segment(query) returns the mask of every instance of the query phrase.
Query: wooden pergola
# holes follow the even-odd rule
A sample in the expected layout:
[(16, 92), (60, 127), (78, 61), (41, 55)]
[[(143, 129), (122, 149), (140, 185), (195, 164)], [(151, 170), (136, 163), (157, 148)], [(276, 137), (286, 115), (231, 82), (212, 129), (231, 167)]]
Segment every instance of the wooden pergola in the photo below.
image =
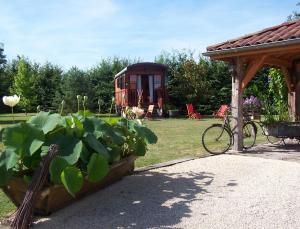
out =
[(214, 60), (220, 60), (230, 62), (232, 69), (232, 125), (234, 136), (234, 141), (233, 150), (238, 151), (243, 151), (243, 142), (242, 129), (243, 125), (242, 102), (242, 95), (243, 91), (247, 85), (259, 70), (264, 66), (269, 66), (281, 69), (287, 85), (289, 94), (288, 98), (289, 102), (289, 112), (295, 120), (300, 116), (300, 19), (295, 21), (287, 22), (273, 27), (267, 28), (261, 31), (247, 35), (218, 44), (207, 47), (207, 52), (203, 54)]

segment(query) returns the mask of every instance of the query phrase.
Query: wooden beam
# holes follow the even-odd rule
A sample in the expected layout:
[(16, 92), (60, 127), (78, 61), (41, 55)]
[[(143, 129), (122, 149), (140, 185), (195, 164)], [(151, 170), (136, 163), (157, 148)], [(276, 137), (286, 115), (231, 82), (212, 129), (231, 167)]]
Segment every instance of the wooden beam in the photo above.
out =
[(211, 59), (216, 60), (225, 60), (232, 59), (239, 56), (239, 57), (246, 56), (256, 55), (258, 54), (265, 55), (282, 54), (286, 54), (291, 53), (300, 52), (300, 44), (296, 44), (294, 45), (284, 46), (280, 47), (266, 48), (258, 48), (253, 50), (241, 52), (234, 52), (223, 54), (210, 56)]
[(240, 58), (236, 58), (233, 63), (232, 80), (232, 101), (231, 105), (232, 117), (231, 125), (233, 134), (234, 141), (233, 148), (234, 151), (242, 151), (243, 149), (243, 124), (242, 103), (242, 97), (241, 84), (244, 73), (243, 63)]
[(292, 67), (292, 62), (287, 60), (273, 57), (268, 57), (267, 59), (266, 57), (265, 63), (271, 65), (279, 67), (283, 67), (290, 68)]
[(241, 85), (243, 91), (244, 89), (254, 76), (263, 65), (265, 60), (267, 56), (265, 55), (256, 59), (249, 63), (244, 76)]
[(294, 87), (293, 82), (292, 82), (290, 73), (288, 69), (289, 68), (283, 67), (281, 69), (284, 76), (285, 80), (286, 83), (288, 88), (288, 92), (290, 92), (294, 91)]

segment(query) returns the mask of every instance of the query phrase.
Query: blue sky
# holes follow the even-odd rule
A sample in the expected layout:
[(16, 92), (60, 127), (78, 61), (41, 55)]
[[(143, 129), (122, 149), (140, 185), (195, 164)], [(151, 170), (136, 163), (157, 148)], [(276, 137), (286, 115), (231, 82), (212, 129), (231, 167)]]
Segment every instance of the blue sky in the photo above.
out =
[(0, 0), (0, 40), (5, 46), (5, 53), (10, 60), (18, 55), (24, 55), (35, 61), (41, 62), (50, 61), (65, 68), (75, 65), (85, 69), (94, 65), (103, 58), (113, 56), (129, 57), (133, 58), (138, 57), (145, 61), (153, 61), (155, 56), (163, 50), (181, 49), (185, 48), (194, 50), (198, 52), (204, 52), (207, 46), (213, 44), (283, 22), (292, 11), (297, 10), (296, 3), (299, 1), (285, 0), (253, 0), (249, 1), (235, 0), (212, 1), (202, 0), (51, 0), (47, 1), (37, 0)]

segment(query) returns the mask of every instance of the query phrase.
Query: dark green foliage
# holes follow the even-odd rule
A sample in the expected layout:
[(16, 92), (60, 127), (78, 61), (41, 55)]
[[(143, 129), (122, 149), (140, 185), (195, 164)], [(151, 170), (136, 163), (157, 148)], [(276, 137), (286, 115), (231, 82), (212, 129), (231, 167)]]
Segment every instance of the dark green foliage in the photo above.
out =
[(231, 99), (231, 76), (229, 72), (227, 63), (223, 62), (210, 61), (202, 57), (198, 59), (193, 58), (194, 53), (190, 51), (174, 51), (170, 53), (164, 52), (156, 58), (156, 62), (163, 63), (169, 67), (168, 72), (168, 90), (170, 97), (170, 104), (182, 110), (186, 111), (186, 103), (192, 103), (202, 114), (210, 114), (219, 108), (221, 104), (229, 104)]
[(97, 65), (91, 69), (87, 71), (87, 76), (90, 83), (90, 90), (94, 95), (89, 97), (89, 108), (94, 111), (98, 110), (99, 106), (98, 105), (98, 101), (100, 98), (103, 104), (101, 108), (102, 112), (104, 111), (108, 112), (110, 107), (110, 102), (113, 95), (114, 97), (114, 76), (124, 68), (131, 64), (135, 63), (139, 60), (130, 60), (130, 59), (114, 57), (115, 58), (110, 58), (104, 59)]
[(263, 107), (263, 112), (273, 115), (277, 115), (281, 113), (283, 109), (287, 111), (288, 103), (288, 91), (286, 83), (283, 75), (281, 71), (273, 68), (268, 68), (266, 67), (261, 69), (249, 83), (245, 89), (244, 94), (245, 97), (252, 95), (256, 96), (262, 103)]
[(90, 90), (90, 84), (87, 77), (86, 73), (76, 67), (72, 67), (70, 70), (65, 73), (61, 79), (60, 88), (56, 92), (56, 94), (53, 106), (56, 106), (57, 111), (63, 99), (66, 102), (65, 109), (67, 112), (76, 111), (77, 109), (77, 103), (76, 96), (79, 95), (87, 95), (90, 99), (92, 95), (89, 93), (93, 90)]
[(5, 64), (0, 65), (0, 112), (5, 112), (3, 113), (10, 112), (10, 111), (9, 107), (5, 106), (2, 101), (2, 97), (10, 94), (9, 92), (9, 88), (11, 88), (13, 82), (13, 78), (16, 73), (17, 72), (16, 67), (17, 62), (14, 60)]
[(57, 91), (58, 91), (61, 81), (62, 73), (62, 69), (59, 67), (52, 64), (48, 62), (43, 65), (40, 66), (34, 80), (34, 87), (36, 98), (35, 109), (37, 105), (41, 105), (41, 110), (53, 110), (57, 109), (56, 103), (55, 105), (54, 103), (54, 99)]

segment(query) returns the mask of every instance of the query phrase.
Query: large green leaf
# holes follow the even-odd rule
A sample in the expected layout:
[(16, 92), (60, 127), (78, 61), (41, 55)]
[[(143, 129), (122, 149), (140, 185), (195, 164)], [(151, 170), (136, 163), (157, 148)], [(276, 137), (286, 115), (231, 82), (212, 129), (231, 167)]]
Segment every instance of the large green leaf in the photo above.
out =
[(109, 170), (108, 162), (107, 161), (104, 157), (99, 154), (95, 153), (93, 153), (87, 166), (88, 176), (89, 181), (93, 182), (97, 182), (99, 181), (106, 176)]
[(38, 128), (43, 130), (44, 134), (46, 134), (55, 129), (59, 123), (61, 118), (62, 117), (58, 114), (50, 114), (50, 112), (45, 112), (41, 111), (35, 116), (34, 116), (27, 121), (27, 122), (32, 124)]
[(60, 121), (59, 124), (60, 125), (66, 128), (71, 128), (72, 126), (72, 117), (70, 116), (63, 116)]
[(41, 147), (44, 142), (45, 138), (43, 131), (39, 129), (31, 124), (27, 123), (20, 123), (5, 128), (2, 135), (3, 144), (4, 144), (6, 149), (8, 150), (12, 150), (14, 152), (18, 155), (22, 157), (26, 155), (32, 155)]
[(113, 126), (110, 125), (104, 121), (100, 119), (96, 118), (86, 118), (83, 122), (83, 124), (84, 128), (87, 133), (91, 133), (95, 135), (97, 139), (101, 137), (102, 138), (110, 138), (114, 143), (118, 145), (122, 145), (124, 142), (124, 138), (116, 133), (114, 130)]
[(109, 162), (114, 163), (112, 162), (118, 161), (120, 160), (121, 154), (123, 150), (122, 148), (116, 145), (110, 145), (108, 148), (109, 156), (110, 154)]
[(157, 137), (154, 132), (153, 132), (148, 128), (144, 126), (138, 124), (134, 124), (134, 126), (133, 127), (139, 137), (143, 137), (146, 141), (146, 142), (150, 144), (154, 144), (156, 143), (158, 138)]
[(88, 146), (93, 150), (96, 152), (100, 154), (107, 159), (109, 158), (109, 155), (107, 150), (103, 144), (99, 142), (95, 136), (93, 135), (94, 134), (88, 133), (84, 139), (84, 141), (86, 144)]
[(88, 150), (86, 146), (83, 144), (83, 146), (82, 151), (80, 155), (80, 159), (86, 164), (88, 163), (90, 156), (92, 152)]
[(14, 167), (17, 163), (20, 157), (11, 150), (7, 149), (4, 152), (0, 153), (0, 167), (5, 165), (6, 169), (10, 169)]
[(82, 121), (82, 120), (81, 116), (77, 115), (71, 115), (69, 116), (65, 116), (61, 118), (60, 125), (65, 128), (65, 131), (69, 134), (74, 134), (80, 138), (83, 136), (84, 132)]
[(143, 156), (145, 155), (147, 150), (145, 140), (144, 142), (143, 138), (137, 138), (136, 140), (134, 154), (138, 156)]
[(75, 194), (82, 188), (83, 184), (83, 176), (80, 170), (77, 168), (73, 166), (68, 166), (62, 171), (61, 176), (61, 180), (64, 186), (69, 193), (74, 197), (75, 197)]
[[(78, 160), (82, 151), (82, 147), (83, 145), (81, 140), (76, 137), (72, 135), (66, 134), (59, 134), (47, 139), (45, 146), (49, 146), (52, 144), (57, 144), (59, 147), (59, 151), (58, 156), (62, 157), (63, 158), (71, 165), (75, 164)], [(46, 149), (44, 146), (43, 149), (45, 148)]]
[(49, 167), (50, 177), (52, 182), (56, 184), (61, 184), (61, 174), (64, 169), (69, 165), (65, 159), (56, 156), (51, 162)]

